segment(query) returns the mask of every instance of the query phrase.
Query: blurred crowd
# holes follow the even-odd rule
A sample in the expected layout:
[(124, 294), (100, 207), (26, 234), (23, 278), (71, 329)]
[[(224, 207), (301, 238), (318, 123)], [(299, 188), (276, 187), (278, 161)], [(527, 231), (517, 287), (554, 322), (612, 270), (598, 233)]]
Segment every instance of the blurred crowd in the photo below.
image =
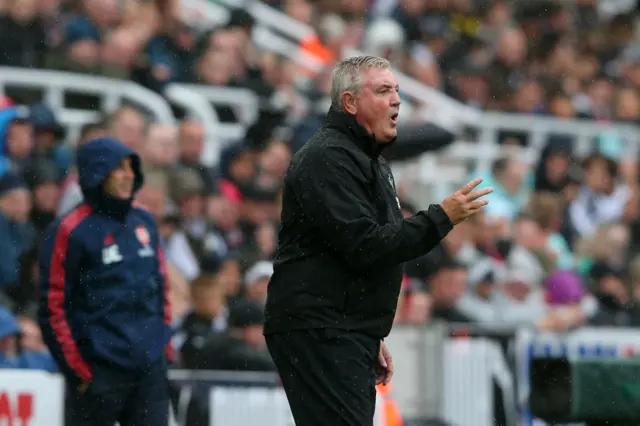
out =
[[(0, 98), (0, 366), (55, 370), (34, 322), (38, 275), (37, 258), (39, 239), (46, 226), (83, 200), (74, 168), (74, 147), (96, 136), (114, 135), (143, 157), (146, 183), (135, 199), (157, 216), (168, 258), (178, 366), (194, 369), (273, 371), (262, 337), (263, 305), (277, 242), (281, 185), (292, 155), (321, 124), (329, 90), (329, 68), (346, 47), (389, 58), (400, 71), (467, 104), (487, 110), (594, 120), (611, 123), (636, 123), (640, 117), (640, 50), (636, 41), (636, 8), (601, 12), (595, 0), (577, 0), (573, 2), (480, 0), (269, 0), (264, 3), (314, 28), (317, 34), (299, 42), (299, 51), (325, 66), (322, 70), (303, 66), (283, 56), (258, 49), (250, 36), (256, 21), (245, 9), (233, 9), (227, 23), (210, 29), (181, 9), (179, 1), (109, 0), (0, 0), (0, 66), (55, 69), (131, 80), (160, 93), (171, 82), (249, 88), (267, 101), (243, 140), (227, 142), (214, 168), (201, 163), (207, 136), (203, 123), (185, 116), (175, 125), (150, 121), (144, 111), (128, 104), (83, 127), (79, 140), (71, 140), (52, 107), (21, 93)], [(408, 264), (397, 312), (398, 324), (426, 324), (435, 319), (503, 327), (527, 326), (562, 331), (585, 324), (631, 326), (640, 324), (640, 234), (637, 160), (626, 155), (626, 142), (612, 127), (593, 140), (593, 152), (585, 157), (577, 156), (575, 134), (551, 134), (537, 164), (529, 165), (510, 157), (496, 159), (490, 171), (478, 171), (495, 190), (484, 213), (457, 227), (436, 250)], [(499, 141), (508, 153), (529, 145), (527, 133), (502, 132)], [(409, 185), (398, 183), (404, 214), (409, 215), (426, 206), (414, 205)], [(412, 123), (424, 116), (416, 103), (404, 119)], [(220, 120), (236, 120), (231, 109), (220, 109)]]

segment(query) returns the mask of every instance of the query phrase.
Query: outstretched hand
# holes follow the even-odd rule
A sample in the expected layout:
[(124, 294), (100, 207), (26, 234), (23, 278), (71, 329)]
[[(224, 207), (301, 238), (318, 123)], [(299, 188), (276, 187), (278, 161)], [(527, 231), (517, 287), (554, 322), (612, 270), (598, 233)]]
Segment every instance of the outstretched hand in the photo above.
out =
[(483, 180), (482, 178), (476, 178), (454, 193), (446, 198), (441, 204), (441, 206), (453, 224), (456, 225), (477, 213), (485, 206), (490, 202), (486, 199), (480, 200), (478, 199), (493, 192), (493, 188), (489, 187), (473, 191)]

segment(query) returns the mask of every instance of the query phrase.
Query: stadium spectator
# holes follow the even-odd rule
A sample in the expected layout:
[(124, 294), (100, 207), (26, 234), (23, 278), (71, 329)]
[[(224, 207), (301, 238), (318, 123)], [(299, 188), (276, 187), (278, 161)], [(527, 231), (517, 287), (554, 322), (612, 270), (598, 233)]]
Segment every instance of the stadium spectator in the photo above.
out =
[(37, 241), (37, 235), (29, 220), (32, 209), (32, 204), (28, 186), (21, 176), (9, 172), (0, 178), (0, 240), (2, 256), (0, 256), (0, 291), (5, 292), (10, 296), (12, 291), (20, 284), (20, 258), (32, 248)]
[(66, 423), (71, 425), (114, 424), (167, 425), (169, 394), (166, 376), (168, 365), (173, 356), (170, 345), (171, 312), (168, 299), (170, 289), (163, 250), (153, 216), (148, 212), (130, 204), (143, 183), (140, 158), (131, 148), (109, 137), (89, 141), (80, 147), (77, 154), (78, 174), (85, 201), (58, 221), (46, 232), (40, 254), (40, 300), (38, 317), (45, 341), (66, 381)]

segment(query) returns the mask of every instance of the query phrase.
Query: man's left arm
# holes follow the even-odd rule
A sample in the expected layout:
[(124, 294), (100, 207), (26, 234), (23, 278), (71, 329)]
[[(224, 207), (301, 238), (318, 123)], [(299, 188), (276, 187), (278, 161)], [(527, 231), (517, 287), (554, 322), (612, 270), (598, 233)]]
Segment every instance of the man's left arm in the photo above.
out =
[[(158, 263), (157, 270), (158, 282), (161, 283), (163, 292), (163, 299), (162, 297), (163, 307), (162, 305), (164, 322), (167, 327), (171, 328), (172, 324), (172, 314), (170, 300), (171, 287), (167, 262), (163, 245), (157, 227), (156, 230), (156, 252)], [(165, 350), (167, 358), (170, 362), (173, 361), (173, 349), (170, 338)]]

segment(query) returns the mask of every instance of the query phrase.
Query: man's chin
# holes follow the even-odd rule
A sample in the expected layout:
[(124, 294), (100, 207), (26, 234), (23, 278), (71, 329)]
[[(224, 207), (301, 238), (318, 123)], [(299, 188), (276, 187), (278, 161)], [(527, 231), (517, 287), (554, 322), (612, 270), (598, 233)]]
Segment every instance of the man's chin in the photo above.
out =
[(378, 143), (385, 144), (393, 143), (396, 140), (397, 136), (397, 131), (393, 130), (394, 131), (390, 131), (383, 133), (382, 137), (378, 138)]

